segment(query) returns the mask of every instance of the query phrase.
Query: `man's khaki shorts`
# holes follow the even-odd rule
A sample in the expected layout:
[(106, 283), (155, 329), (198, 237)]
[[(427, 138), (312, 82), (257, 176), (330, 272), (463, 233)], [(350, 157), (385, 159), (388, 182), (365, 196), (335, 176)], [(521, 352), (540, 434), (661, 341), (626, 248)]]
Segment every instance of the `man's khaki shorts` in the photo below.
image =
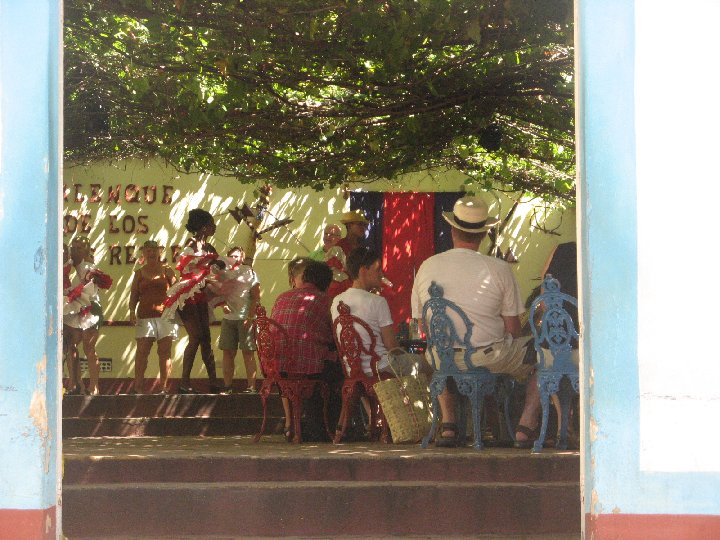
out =
[[(509, 375), (522, 383), (526, 380), (536, 365), (523, 363), (532, 336), (513, 338), (508, 333), (504, 340), (479, 348), (470, 357), (470, 364), (475, 367), (484, 367), (493, 373)], [(467, 370), (464, 350), (456, 350), (454, 360), (456, 365), (461, 372)], [(433, 355), (440, 362), (436, 351), (434, 355), (428, 350), (426, 354), (428, 362), (433, 363), (432, 359)], [(440, 366), (433, 366), (437, 369)]]

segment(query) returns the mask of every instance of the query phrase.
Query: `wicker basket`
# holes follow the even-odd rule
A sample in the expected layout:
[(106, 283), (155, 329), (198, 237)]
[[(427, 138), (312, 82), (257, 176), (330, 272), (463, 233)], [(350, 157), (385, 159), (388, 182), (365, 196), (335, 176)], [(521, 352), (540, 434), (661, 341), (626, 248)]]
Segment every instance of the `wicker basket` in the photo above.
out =
[(430, 397), (427, 379), (423, 373), (416, 376), (404, 376), (380, 381), (373, 386), (376, 393), (391, 432), (393, 443), (417, 443), (428, 433), (432, 419), (430, 407)]

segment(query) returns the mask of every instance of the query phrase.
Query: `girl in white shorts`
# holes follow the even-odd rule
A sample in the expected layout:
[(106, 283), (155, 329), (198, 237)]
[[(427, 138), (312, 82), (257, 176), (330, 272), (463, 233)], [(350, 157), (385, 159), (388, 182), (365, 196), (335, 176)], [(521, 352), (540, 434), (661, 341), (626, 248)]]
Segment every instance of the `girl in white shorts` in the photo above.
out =
[(171, 353), (172, 343), (177, 337), (178, 326), (172, 321), (161, 318), (167, 291), (176, 281), (175, 273), (169, 266), (160, 262), (160, 249), (156, 241), (148, 240), (143, 244), (142, 253), (145, 264), (135, 272), (131, 286), (130, 303), (130, 322), (136, 325), (136, 337), (137, 345), (135, 363), (135, 380), (130, 393), (144, 393), (144, 376), (153, 342), (157, 342), (160, 378), (160, 393), (167, 394), (169, 376), (171, 372)]

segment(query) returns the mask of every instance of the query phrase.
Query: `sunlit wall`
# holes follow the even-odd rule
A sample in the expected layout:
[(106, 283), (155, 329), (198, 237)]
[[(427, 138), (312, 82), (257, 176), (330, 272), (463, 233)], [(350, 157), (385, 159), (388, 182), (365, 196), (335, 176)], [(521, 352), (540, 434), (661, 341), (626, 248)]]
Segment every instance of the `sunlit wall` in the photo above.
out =
[[(95, 250), (95, 262), (114, 278), (113, 288), (103, 294), (104, 315), (109, 324), (102, 329), (97, 349), (101, 358), (113, 360), (111, 370), (102, 372), (103, 377), (129, 377), (132, 373), (135, 342), (133, 328), (127, 326), (129, 290), (133, 272), (138, 268), (139, 246), (148, 238), (156, 239), (162, 246), (181, 245), (189, 237), (184, 225), (188, 210), (199, 206), (216, 216), (218, 227), (212, 243), (222, 255), (235, 244), (247, 248), (252, 235), (246, 224), (239, 225), (227, 211), (245, 203), (251, 206), (257, 201), (256, 185), (243, 184), (232, 178), (182, 173), (158, 163), (125, 162), (118, 164), (102, 164), (91, 167), (65, 167), (64, 240), (68, 244), (75, 234), (87, 234)], [(274, 188), (261, 229), (270, 225), (277, 219), (292, 218), (293, 223), (264, 234), (258, 245), (254, 266), (261, 280), (262, 302), (270, 307), (279, 293), (287, 289), (286, 265), (289, 260), (306, 254), (319, 246), (323, 227), (329, 223), (337, 223), (336, 216), (350, 207), (341, 189), (317, 192), (309, 188), (288, 190)], [(552, 246), (575, 238), (575, 210), (550, 207), (538, 199), (523, 196), (501, 238), (500, 246), (504, 252), (511, 250), (519, 262), (513, 265), (525, 297), (538, 283), (538, 278)], [(467, 177), (457, 172), (440, 172), (412, 174), (399, 180), (349, 185), (350, 189), (377, 191), (452, 191), (477, 189), (471, 184), (465, 185)], [(518, 199), (517, 194), (484, 193), (493, 214), (504, 218)], [(181, 338), (174, 347), (174, 377), (179, 376), (180, 358), (186, 339), (181, 331)], [(157, 376), (157, 362), (151, 357), (146, 376)], [(197, 361), (192, 377), (202, 377), (202, 363)], [(235, 376), (244, 377), (243, 367), (238, 365)], [(215, 342), (220, 327), (214, 326), (212, 330)], [(480, 247), (487, 252), (489, 244)]]

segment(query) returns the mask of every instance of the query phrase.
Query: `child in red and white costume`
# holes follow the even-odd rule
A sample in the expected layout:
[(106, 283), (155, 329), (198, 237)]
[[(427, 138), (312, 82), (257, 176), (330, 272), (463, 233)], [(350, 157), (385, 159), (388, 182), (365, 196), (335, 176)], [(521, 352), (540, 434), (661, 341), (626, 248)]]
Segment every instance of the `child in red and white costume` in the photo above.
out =
[[(87, 359), (90, 378), (89, 394), (96, 396), (99, 392), (99, 361), (95, 349), (100, 327), (102, 323), (102, 310), (99, 293), (100, 289), (108, 289), (113, 281), (108, 275), (102, 272), (92, 263), (90, 242), (85, 236), (78, 236), (73, 239), (70, 246), (70, 262), (75, 273), (64, 297), (65, 301), (63, 312), (64, 331), (68, 338), (66, 352), (71, 372), (71, 383), (76, 385), (68, 393), (77, 393), (83, 390), (76, 383), (79, 378), (78, 351), (77, 347), (82, 342), (84, 352)], [(64, 285), (66, 285), (71, 271), (64, 268)], [(73, 381), (73, 375), (78, 378)]]

